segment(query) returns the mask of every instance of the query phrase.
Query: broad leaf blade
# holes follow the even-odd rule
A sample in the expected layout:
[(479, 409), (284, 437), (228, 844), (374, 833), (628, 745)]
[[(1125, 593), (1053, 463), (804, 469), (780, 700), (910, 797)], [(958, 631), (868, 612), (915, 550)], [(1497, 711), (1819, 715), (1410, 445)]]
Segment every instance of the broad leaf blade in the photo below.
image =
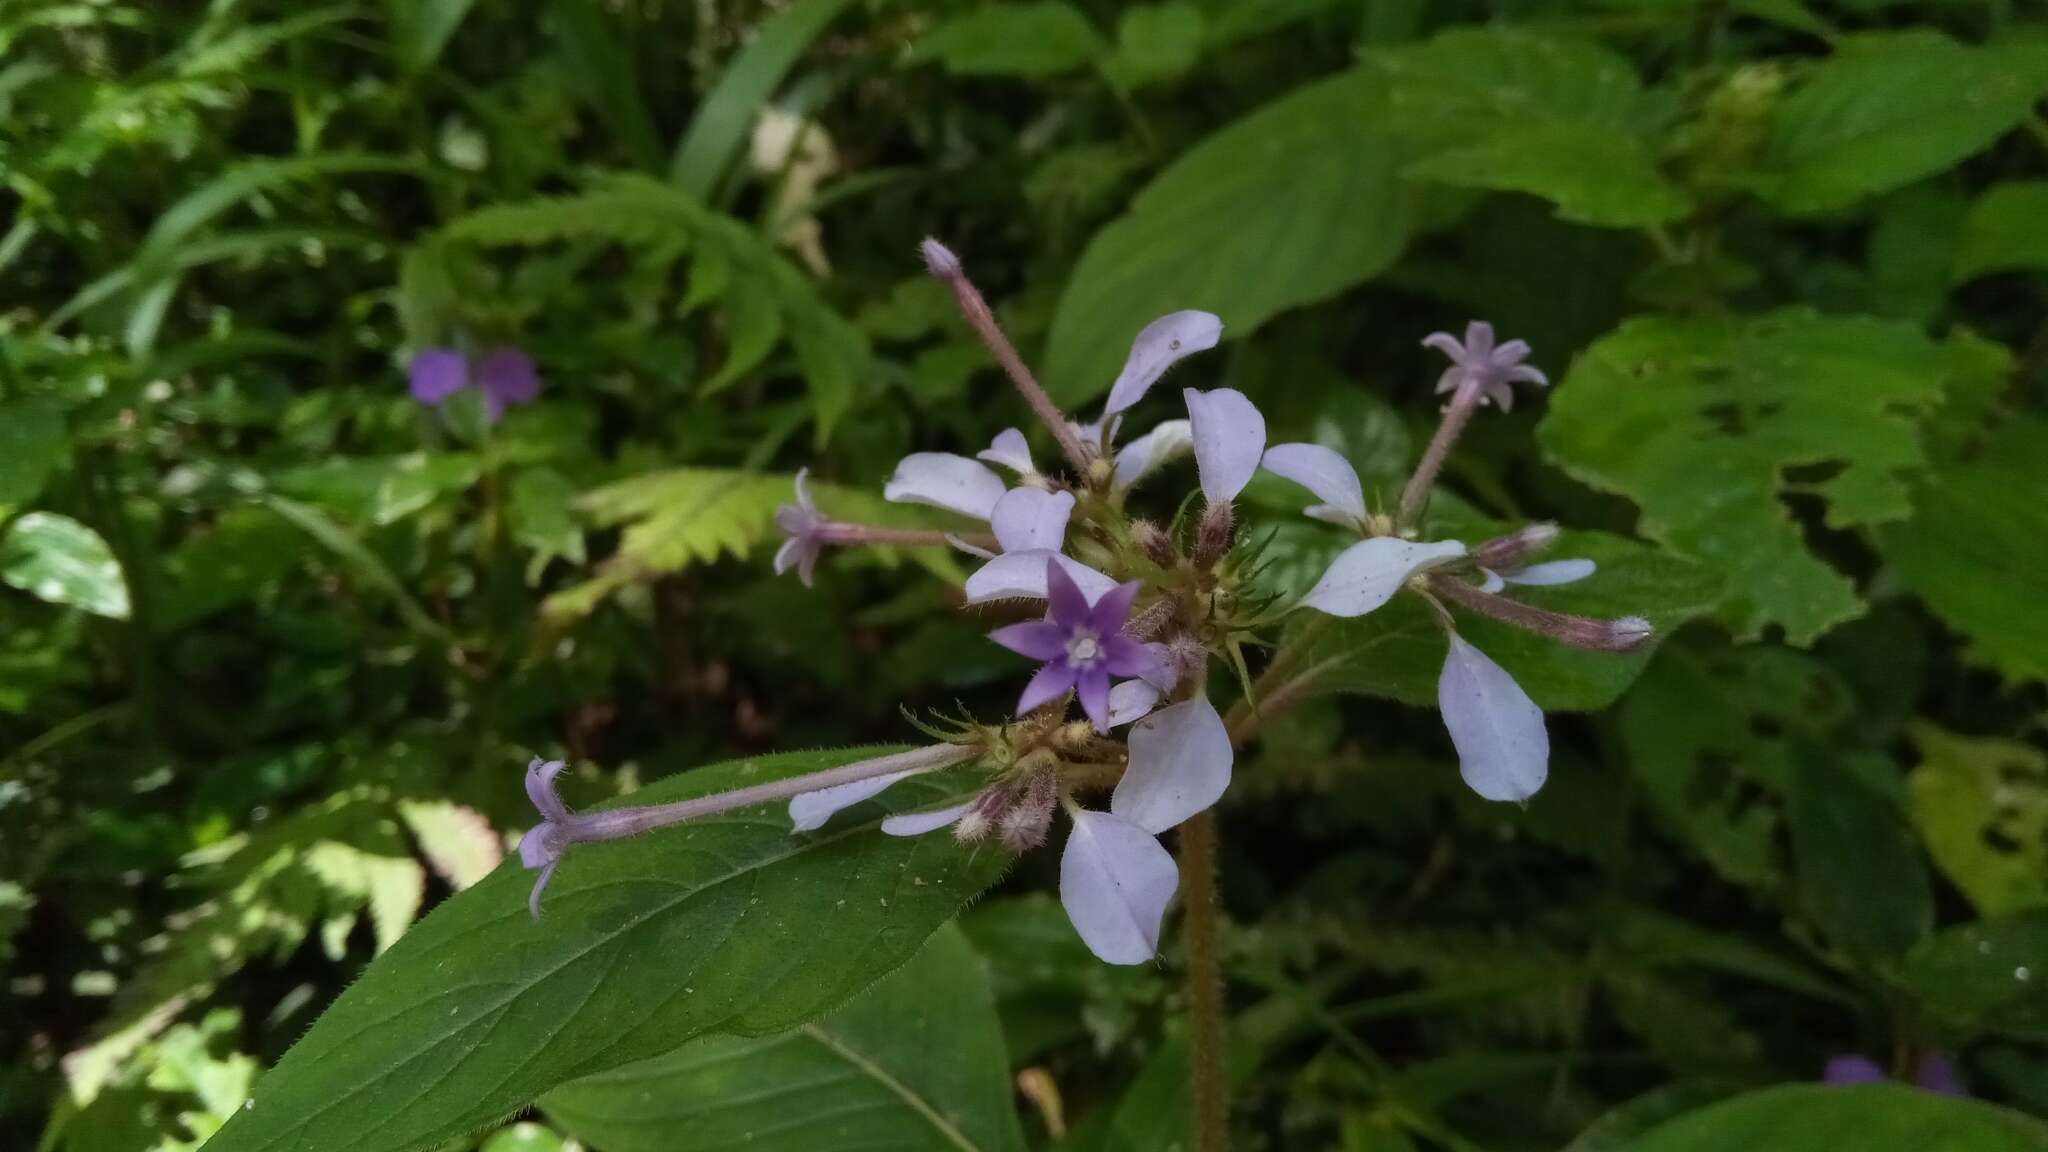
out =
[(957, 928), (947, 925), (908, 964), (832, 1014), (792, 1031), (759, 1039), (708, 1037), (658, 1058), (571, 1083), (549, 1094), (542, 1103), (549, 1115), (576, 1137), (607, 1152), (666, 1152), (685, 1131), (695, 1147), (743, 1146), (761, 1151), (830, 1152), (884, 1147), (902, 1152), (1021, 1152), (1025, 1145), (1014, 1109), (1002, 1034), (982, 965)]
[(1902, 1085), (1843, 1085), (1799, 1084), (1761, 1089), (1690, 1113), (1660, 1125), (1628, 1145), (1630, 1152), (1812, 1152), (1816, 1149), (1850, 1146), (1876, 1150), (1939, 1149), (1943, 1152), (2037, 1152), (2048, 1140), (2048, 1127), (2024, 1115), (1984, 1103), (1933, 1094)]
[[(512, 1112), (567, 1081), (668, 1052), (698, 1035), (761, 1035), (790, 1028), (836, 1006), (914, 954), (932, 932), (997, 876), (1008, 861), (1000, 851), (969, 852), (947, 837), (891, 838), (850, 814), (815, 835), (795, 836), (778, 805), (737, 812), (623, 841), (574, 847), (547, 890), (538, 923), (525, 910), (532, 875), (510, 860), (481, 883), (448, 899), (380, 958), (258, 1085), (251, 1103), (208, 1145), (212, 1152), (268, 1152), (304, 1148), (347, 1148), (354, 1152), (404, 1152), (429, 1147)], [(795, 753), (719, 765), (662, 781), (631, 797), (635, 803), (660, 802), (842, 765), (879, 749)], [(878, 802), (895, 810), (929, 804), (954, 794), (944, 778), (905, 780)]]

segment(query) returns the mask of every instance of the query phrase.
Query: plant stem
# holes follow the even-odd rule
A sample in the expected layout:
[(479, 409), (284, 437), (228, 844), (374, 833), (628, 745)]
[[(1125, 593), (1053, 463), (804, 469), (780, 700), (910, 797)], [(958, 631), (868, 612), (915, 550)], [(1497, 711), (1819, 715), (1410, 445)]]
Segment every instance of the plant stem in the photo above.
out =
[(1182, 823), (1179, 834), (1181, 883), (1186, 905), (1183, 929), (1187, 965), (1185, 978), (1190, 1017), (1190, 1042), (1194, 1151), (1199, 1152), (1225, 1152), (1228, 1133), (1228, 1086), (1225, 1068), (1225, 1039), (1222, 974), (1218, 940), (1218, 911), (1216, 889), (1217, 821), (1212, 808)]
[(934, 261), (928, 246), (927, 260), (932, 274), (952, 292), (961, 315), (992, 353), (1022, 397), (1055, 439), (1078, 477), (1086, 478), (1092, 457), (1066, 418), (1037, 381), (1004, 333), (979, 291), (967, 277), (957, 258), (933, 241), (926, 244), (937, 249), (943, 259)]
[(1478, 405), (1481, 394), (1474, 377), (1468, 374), (1459, 385), (1445, 410), (1438, 428), (1416, 469), (1404, 487), (1397, 509), (1396, 526), (1404, 530), (1414, 526), (1430, 493), (1434, 481), (1449, 453)]

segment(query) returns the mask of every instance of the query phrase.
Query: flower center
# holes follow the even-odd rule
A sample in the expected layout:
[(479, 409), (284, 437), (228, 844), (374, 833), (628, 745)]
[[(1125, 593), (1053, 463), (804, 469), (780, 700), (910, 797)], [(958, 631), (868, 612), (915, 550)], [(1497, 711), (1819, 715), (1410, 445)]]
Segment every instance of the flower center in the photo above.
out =
[(1072, 636), (1066, 643), (1066, 657), (1071, 664), (1083, 666), (1090, 665), (1100, 658), (1102, 652), (1100, 643), (1092, 633), (1083, 631)]

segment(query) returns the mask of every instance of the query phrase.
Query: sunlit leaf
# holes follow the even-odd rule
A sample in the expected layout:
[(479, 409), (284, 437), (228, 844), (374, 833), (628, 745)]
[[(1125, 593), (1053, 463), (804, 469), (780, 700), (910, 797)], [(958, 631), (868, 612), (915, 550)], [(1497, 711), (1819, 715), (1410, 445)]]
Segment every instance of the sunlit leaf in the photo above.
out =
[(1909, 778), (1913, 817), (1936, 864), (1984, 916), (1995, 916), (2048, 904), (2048, 755), (2030, 745), (2004, 739), (1963, 737), (1926, 724), (1912, 731), (1923, 758)]
[(101, 535), (80, 522), (55, 513), (30, 512), (11, 522), (0, 537), (0, 581), (50, 603), (69, 606), (114, 619), (127, 619), (130, 609), (130, 596), (120, 564)]

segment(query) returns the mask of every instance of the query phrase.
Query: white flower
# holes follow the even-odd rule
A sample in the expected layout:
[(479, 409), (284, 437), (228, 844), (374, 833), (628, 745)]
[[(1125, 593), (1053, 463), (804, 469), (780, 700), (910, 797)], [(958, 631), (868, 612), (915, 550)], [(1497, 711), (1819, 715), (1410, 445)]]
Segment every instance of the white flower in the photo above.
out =
[(1593, 575), (1597, 568), (1595, 561), (1582, 557), (1544, 562), (1499, 572), (1484, 567), (1480, 569), (1484, 577), (1481, 590), (1490, 593), (1498, 593), (1508, 585), (1531, 586), (1557, 586), (1575, 582)]
[(1413, 542), (1391, 537), (1377, 537), (1353, 545), (1340, 554), (1299, 605), (1340, 617), (1360, 617), (1382, 606), (1417, 573), (1465, 556), (1465, 546), (1459, 541)]
[(1155, 470), (1188, 453), (1193, 447), (1191, 423), (1184, 419), (1176, 419), (1163, 422), (1116, 452), (1110, 492), (1120, 495)]
[(1188, 409), (1201, 489), (1210, 505), (1229, 504), (1249, 482), (1259, 466), (1265, 447), (1265, 424), (1261, 412), (1240, 392), (1228, 388), (1203, 392), (1193, 389), (1182, 390)]
[(1005, 493), (1006, 486), (1000, 476), (979, 461), (949, 453), (920, 452), (909, 455), (900, 462), (884, 490), (885, 498), (893, 502), (925, 504), (949, 510), (983, 521), (989, 520), (997, 503)]
[(1306, 443), (1288, 443), (1271, 446), (1264, 454), (1261, 465), (1268, 471), (1307, 488), (1323, 502), (1305, 509), (1304, 515), (1365, 533), (1370, 526), (1361, 483), (1356, 471), (1340, 454), (1325, 446)]
[(1157, 835), (1214, 805), (1226, 791), (1231, 779), (1233, 753), (1228, 733), (1218, 713), (1206, 698), (1197, 698), (1154, 711), (1138, 722), (1129, 735), (1129, 766), (1112, 794), (1111, 813)]
[(1135, 405), (1171, 366), (1184, 356), (1215, 347), (1223, 328), (1219, 318), (1207, 312), (1188, 310), (1171, 313), (1148, 324), (1135, 338), (1125, 365), (1113, 386), (1105, 406), (1105, 416), (1115, 415)]
[(1046, 599), (1047, 559), (1055, 559), (1092, 602), (1117, 584), (1109, 577), (1062, 554), (1064, 534), (1076, 500), (1071, 493), (1020, 487), (1003, 494), (991, 509), (988, 519), (1002, 551), (969, 577), (964, 587), (969, 604), (1005, 598)]
[(995, 436), (989, 448), (977, 453), (977, 459), (1007, 468), (1021, 476), (1035, 475), (1036, 471), (1026, 439), (1019, 429), (1013, 427), (1004, 429)]
[(1459, 755), (1461, 776), (1483, 799), (1521, 802), (1538, 792), (1546, 779), (1549, 744), (1542, 711), (1500, 666), (1452, 631), (1438, 689), (1438, 705)]
[(1072, 829), (1061, 859), (1060, 891), (1062, 904), (1081, 939), (1097, 957), (1108, 963), (1124, 965), (1146, 963), (1156, 955), (1163, 916), (1177, 888), (1178, 870), (1173, 859), (1152, 833), (1113, 814), (1072, 809)]

